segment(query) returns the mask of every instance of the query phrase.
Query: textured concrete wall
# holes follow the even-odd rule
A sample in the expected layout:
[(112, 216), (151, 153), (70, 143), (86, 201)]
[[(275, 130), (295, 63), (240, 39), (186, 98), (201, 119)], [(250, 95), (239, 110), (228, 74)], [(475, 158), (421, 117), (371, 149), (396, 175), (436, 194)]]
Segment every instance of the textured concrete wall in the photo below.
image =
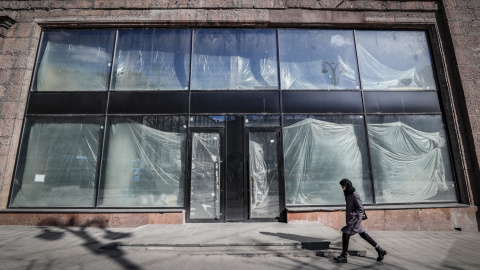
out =
[(466, 0), (462, 1), (454, 0), (444, 0), (441, 12), (441, 19), (445, 26), (445, 30), (446, 42), (445, 41), (446, 53), (445, 58), (451, 68), (450, 73), (450, 82), (455, 95), (456, 103), (454, 107), (457, 111), (453, 114), (459, 116), (458, 120), (461, 136), (465, 144), (460, 146), (464, 147), (465, 157), (463, 166), (466, 172), (467, 180), (465, 193), (470, 197), (471, 204), (480, 205), (480, 174), (478, 170), (480, 166), (479, 160), (480, 150), (480, 75), (480, 32), (480, 1), (474, 0)]
[(190, 26), (300, 27), (411, 28), (427, 28), (434, 37), (433, 45), (447, 118), (448, 129), (455, 155), (454, 160), (457, 170), (461, 202), (479, 205), (480, 199), (478, 154), (480, 149), (480, 96), (478, 92), (480, 64), (480, 24), (480, 0), (447, 0), (443, 1), (425, 0), (410, 1), (340, 0), (206, 0), (199, 1), (181, 0), (174, 1), (164, 0), (65, 0), (0, 1), (0, 16), (8, 16), (16, 21), (0, 41), (0, 209), (6, 208), (8, 200), (27, 98), (40, 36), (42, 28), (56, 28)]

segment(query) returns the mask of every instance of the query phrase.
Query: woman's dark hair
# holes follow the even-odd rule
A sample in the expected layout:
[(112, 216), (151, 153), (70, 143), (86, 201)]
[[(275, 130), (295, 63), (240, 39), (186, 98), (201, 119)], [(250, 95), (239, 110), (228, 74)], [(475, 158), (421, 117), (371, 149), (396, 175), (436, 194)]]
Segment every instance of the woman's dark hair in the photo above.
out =
[(345, 187), (344, 193), (345, 197), (346, 197), (351, 194), (355, 191), (355, 187), (354, 189), (352, 182), (348, 179), (342, 179), (339, 183), (340, 185)]

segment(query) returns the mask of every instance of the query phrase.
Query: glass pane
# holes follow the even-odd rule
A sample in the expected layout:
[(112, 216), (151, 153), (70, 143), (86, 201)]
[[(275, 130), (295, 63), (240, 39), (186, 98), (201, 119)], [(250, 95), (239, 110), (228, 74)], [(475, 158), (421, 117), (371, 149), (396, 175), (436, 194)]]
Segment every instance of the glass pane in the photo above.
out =
[(357, 50), (363, 89), (405, 89), (409, 90), (430, 89), (436, 89), (429, 49), (425, 31), (356, 31)]
[(456, 201), (456, 194), (446, 138), (441, 116), (412, 115), (408, 116), (384, 115), (386, 116), (369, 116), (367, 119), (376, 199), (378, 203), (430, 202), (435, 201)]
[(344, 178), (350, 179), (365, 203), (373, 202), (366, 143), (363, 116), (296, 116), (285, 116), (283, 132), (286, 196), (287, 205), (326, 205), (345, 204), (345, 199), (339, 181)]
[(97, 166), (103, 123), (103, 119), (83, 118), (27, 118), (23, 137), (18, 159), (10, 207), (94, 207)]
[(218, 133), (193, 133), (192, 138), (191, 182), (190, 219), (218, 219), (220, 215), (220, 137)]
[(246, 116), (245, 117), (245, 126), (250, 127), (265, 127), (276, 126), (280, 126), (280, 116), (278, 115), (248, 115)]
[(251, 189), (250, 200), (250, 208), (251, 218), (275, 218), (280, 215), (279, 196), (277, 146), (277, 132), (249, 132), (249, 156), (250, 162), (249, 166), (250, 174), (250, 185)]
[(357, 62), (355, 54), (353, 31), (349, 30), (279, 30), (280, 70), (281, 68), (281, 83), (282, 89), (359, 89)]
[(38, 67), (34, 86), (34, 90), (41, 91), (70, 91), (93, 90), (107, 90), (112, 58), (114, 35), (114, 31), (49, 31), (44, 33), (38, 61)]
[(190, 119), (190, 126), (195, 127), (221, 127), (225, 126), (225, 116), (219, 115), (213, 115), (211, 116), (191, 116)]
[(108, 134), (105, 145), (104, 156), (104, 168), (99, 202), (99, 206), (110, 207), (180, 207), (184, 205), (185, 166), (186, 144), (186, 117), (168, 116), (140, 116), (137, 117), (113, 118), (109, 120), (108, 128)]
[(126, 30), (124, 31), (119, 31), (116, 50), (115, 69), (113, 83), (113, 89), (118, 90), (187, 90), (188, 86), (190, 63), (191, 30)]
[(215, 29), (206, 29), (202, 30), (195, 30), (194, 35), (193, 49), (192, 78), (192, 84), (191, 88), (195, 90), (242, 89), (278, 89), (276, 37), (275, 30), (255, 30), (237, 29), (233, 30)]

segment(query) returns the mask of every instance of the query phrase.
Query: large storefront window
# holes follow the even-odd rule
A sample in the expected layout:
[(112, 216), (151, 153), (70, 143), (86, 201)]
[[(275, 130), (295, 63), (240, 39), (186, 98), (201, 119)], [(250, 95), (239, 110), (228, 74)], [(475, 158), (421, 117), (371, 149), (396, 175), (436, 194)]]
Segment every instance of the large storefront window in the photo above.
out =
[(37, 65), (36, 78), (32, 86), (33, 89), (39, 91), (82, 91), (107, 90), (111, 66), (114, 37), (114, 31), (49, 31), (44, 33)]
[(356, 34), (358, 59), (360, 68), (360, 73), (362, 80), (362, 88), (366, 90), (374, 89), (381, 90), (435, 90), (436, 88), (426, 34), (424, 31), (357, 31)]
[[(44, 31), (36, 65), (10, 200), (10, 207), (169, 208), (185, 208), (188, 219), (241, 220), (247, 216), (255, 218), (275, 218), (288, 206), (330, 206), (345, 204), (338, 182), (343, 178), (351, 179), (366, 204), (396, 204), (456, 201), (455, 174), (440, 100), (426, 30), (287, 29), (133, 29)], [(205, 146), (208, 140), (215, 151)]]
[(278, 89), (277, 56), (276, 35), (275, 30), (220, 30), (198, 30), (194, 31), (192, 70), (192, 90), (253, 89)]
[(363, 116), (285, 116), (283, 129), (286, 194), (287, 205), (319, 205), (340, 204), (344, 202), (344, 198), (338, 194), (340, 180), (344, 178), (350, 179), (366, 204), (373, 201), (369, 174), (368, 157), (366, 145)]
[(302, 90), (327, 89), (360, 89), (357, 68), (357, 63), (355, 55), (354, 38), (353, 31), (349, 30), (279, 30), (279, 42), (281, 70), (281, 81), (282, 89)]
[(378, 203), (418, 202), (449, 201), (455, 200), (455, 185), (453, 179), (445, 132), (442, 122), (441, 116), (427, 115), (395, 116), (387, 115), (385, 116), (371, 116), (367, 117), (369, 138), (372, 158), (373, 176), (375, 185), (376, 199)]
[(119, 31), (116, 51), (115, 68), (112, 89), (115, 90), (188, 90), (190, 63), (190, 35), (191, 30), (126, 30), (124, 31)]
[(10, 206), (15, 207), (94, 207), (97, 169), (97, 162), (99, 155), (99, 148), (101, 139), (103, 119), (85, 118), (65, 118), (26, 118), (25, 130), (17, 163), (17, 168), (14, 180)]
[(187, 117), (169, 116), (146, 116), (142, 117), (124, 117), (114, 118), (109, 121), (104, 163), (105, 171), (102, 180), (98, 206), (109, 207), (176, 207), (183, 206), (185, 177), (186, 129)]

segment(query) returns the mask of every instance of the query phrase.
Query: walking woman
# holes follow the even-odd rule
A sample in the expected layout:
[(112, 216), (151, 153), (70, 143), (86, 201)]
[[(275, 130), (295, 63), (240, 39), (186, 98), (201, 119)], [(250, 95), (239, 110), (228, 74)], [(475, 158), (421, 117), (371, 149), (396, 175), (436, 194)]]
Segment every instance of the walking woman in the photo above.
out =
[(347, 179), (342, 179), (340, 182), (345, 196), (346, 204), (346, 226), (341, 229), (342, 233), (342, 244), (343, 250), (340, 256), (333, 258), (338, 263), (347, 263), (348, 248), (350, 236), (354, 235), (355, 233), (359, 233), (359, 235), (374, 247), (378, 253), (377, 261), (382, 261), (387, 252), (378, 245), (364, 230), (361, 224), (362, 218), (362, 213), (364, 210), (362, 202), (360, 197), (353, 186), (351, 181)]

